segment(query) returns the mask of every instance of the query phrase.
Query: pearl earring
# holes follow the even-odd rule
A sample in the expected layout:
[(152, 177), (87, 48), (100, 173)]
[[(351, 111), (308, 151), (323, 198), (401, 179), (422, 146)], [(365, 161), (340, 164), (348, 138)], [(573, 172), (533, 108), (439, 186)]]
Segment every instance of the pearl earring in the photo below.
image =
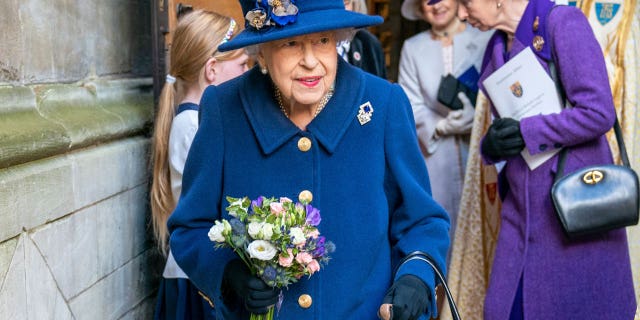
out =
[(261, 72), (264, 76), (265, 75), (268, 73), (268, 69), (266, 67), (262, 66), (261, 68)]
[(497, 3), (497, 7), (499, 10), (502, 6), (502, 3), (500, 2)]

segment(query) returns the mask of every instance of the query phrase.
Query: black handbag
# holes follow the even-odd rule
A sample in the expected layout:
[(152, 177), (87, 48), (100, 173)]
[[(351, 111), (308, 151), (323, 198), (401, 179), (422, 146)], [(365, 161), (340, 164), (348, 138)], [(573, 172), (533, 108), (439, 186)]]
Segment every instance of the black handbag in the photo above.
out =
[[(566, 235), (570, 238), (574, 238), (601, 233), (638, 224), (640, 209), (638, 176), (630, 166), (619, 122), (616, 117), (614, 125), (614, 130), (619, 149), (622, 166), (613, 164), (589, 166), (576, 171), (566, 176), (563, 175), (568, 149), (564, 147), (561, 151), (558, 160), (556, 173), (551, 191), (553, 205)], [(566, 96), (561, 82), (558, 78), (555, 64), (552, 59), (549, 63), (550, 74), (555, 83), (561, 101), (566, 101)]]
[(451, 74), (447, 74), (446, 76), (442, 76), (437, 95), (437, 100), (441, 103), (447, 107), (452, 110), (459, 110), (464, 108), (463, 104), (457, 96), (459, 92), (463, 92), (470, 100), (471, 104), (475, 106), (475, 102), (477, 98), (477, 92), (475, 92), (460, 81)]
[(436, 264), (432, 257), (425, 253), (420, 251), (416, 251), (411, 253), (403, 258), (395, 269), (393, 278), (395, 279), (398, 269), (404, 264), (410, 261), (415, 260), (419, 260), (427, 263), (433, 270), (436, 275), (437, 279), (442, 285), (445, 291), (445, 294), (449, 304), (452, 317), (455, 320), (459, 320), (461, 319), (456, 305), (445, 279), (444, 274), (441, 270)]
[(568, 237), (572, 238), (601, 233), (616, 229), (638, 224), (640, 208), (639, 203), (639, 184), (637, 174), (631, 169), (618, 120), (615, 120), (614, 129), (619, 148), (623, 166), (614, 164), (589, 166), (563, 177), (563, 172), (567, 154), (567, 148), (563, 149), (559, 156), (557, 171), (551, 191), (552, 200), (560, 221)]

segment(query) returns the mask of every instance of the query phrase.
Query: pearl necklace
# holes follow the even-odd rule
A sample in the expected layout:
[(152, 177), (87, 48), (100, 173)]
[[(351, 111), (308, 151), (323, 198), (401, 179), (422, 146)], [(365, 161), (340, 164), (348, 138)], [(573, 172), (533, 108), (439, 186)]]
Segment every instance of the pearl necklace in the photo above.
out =
[[(313, 118), (315, 118), (324, 108), (333, 95), (334, 91), (333, 85), (330, 89), (323, 97), (316, 108)], [(284, 108), (281, 92), (276, 86), (275, 88), (275, 98), (278, 104), (280, 109), (284, 114), (288, 119), (290, 116), (288, 111)]]

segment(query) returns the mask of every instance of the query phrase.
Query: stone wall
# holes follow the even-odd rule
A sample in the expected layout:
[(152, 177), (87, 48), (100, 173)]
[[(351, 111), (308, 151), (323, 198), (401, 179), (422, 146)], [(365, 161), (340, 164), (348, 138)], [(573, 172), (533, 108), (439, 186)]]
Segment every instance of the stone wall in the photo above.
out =
[(7, 0), (0, 3), (0, 121), (0, 319), (151, 319), (159, 275), (163, 263), (154, 246), (149, 227), (148, 188), (149, 182), (148, 155), (150, 143), (148, 137), (153, 114), (151, 43), (151, 0), (72, 1), (68, 0)]

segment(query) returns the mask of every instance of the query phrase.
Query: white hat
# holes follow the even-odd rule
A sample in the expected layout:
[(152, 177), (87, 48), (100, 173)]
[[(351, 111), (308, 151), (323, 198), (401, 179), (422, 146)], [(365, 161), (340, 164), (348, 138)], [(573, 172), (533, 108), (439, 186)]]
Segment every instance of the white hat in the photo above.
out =
[[(406, 19), (411, 21), (422, 20), (423, 18), (417, 6), (417, 2), (423, 0), (406, 0), (402, 3), (401, 10), (401, 15)], [(430, 5), (436, 4), (442, 0), (430, 0), (428, 3)]]

